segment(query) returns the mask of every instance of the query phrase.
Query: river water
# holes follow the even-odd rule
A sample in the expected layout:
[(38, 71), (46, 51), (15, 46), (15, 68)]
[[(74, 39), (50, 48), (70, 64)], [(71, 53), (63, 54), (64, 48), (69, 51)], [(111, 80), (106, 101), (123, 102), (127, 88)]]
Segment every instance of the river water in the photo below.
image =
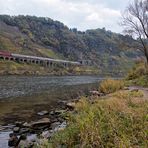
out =
[(95, 76), (43, 76), (0, 76), (0, 124), (14, 123), (17, 120), (29, 120), (37, 117), (35, 116), (37, 111), (45, 110), (45, 109), (49, 110), (57, 107), (57, 102), (61, 100), (75, 99), (77, 96), (87, 92), (89, 90), (93, 89), (97, 89), (98, 85), (98, 82), (103, 79), (101, 77)]
[[(28, 121), (35, 120), (40, 117), (37, 116), (37, 112), (44, 110), (45, 110), (49, 111), (53, 109), (58, 108), (58, 102), (60, 101), (76, 99), (78, 96), (86, 94), (90, 90), (95, 90), (98, 88), (99, 82), (103, 79), (98, 76), (44, 76), (0, 76), (0, 127), (10, 124), (14, 124), (17, 121)], [(1, 128), (0, 129), (0, 148), (4, 148), (7, 147), (7, 139), (10, 131), (2, 131)]]

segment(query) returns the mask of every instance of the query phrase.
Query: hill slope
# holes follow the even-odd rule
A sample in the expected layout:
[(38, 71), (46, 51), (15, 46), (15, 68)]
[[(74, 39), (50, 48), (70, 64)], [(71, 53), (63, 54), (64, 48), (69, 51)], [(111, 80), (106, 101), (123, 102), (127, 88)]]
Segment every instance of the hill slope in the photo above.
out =
[(124, 36), (120, 34), (113, 33), (104, 29), (88, 30), (84, 32), (78, 31), (75, 29), (70, 29), (66, 26), (58, 21), (54, 21), (49, 18), (30, 16), (16, 16), (0, 15), (0, 50), (4, 50), (9, 51), (16, 53), (20, 53), (24, 54), (56, 58), (72, 60), (88, 59), (92, 61), (99, 69), (101, 73), (115, 73), (124, 72), (133, 64), (132, 59), (138, 58), (137, 57), (138, 52), (135, 53), (127, 48), (132, 44), (134, 44), (134, 40), (128, 36)]

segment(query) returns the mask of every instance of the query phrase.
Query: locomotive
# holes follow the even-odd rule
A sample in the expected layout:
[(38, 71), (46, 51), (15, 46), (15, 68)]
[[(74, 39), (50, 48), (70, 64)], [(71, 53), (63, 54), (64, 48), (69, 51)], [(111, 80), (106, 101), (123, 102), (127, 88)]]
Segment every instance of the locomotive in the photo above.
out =
[(11, 57), (12, 57), (12, 54), (9, 52), (4, 51), (0, 51), (0, 56)]

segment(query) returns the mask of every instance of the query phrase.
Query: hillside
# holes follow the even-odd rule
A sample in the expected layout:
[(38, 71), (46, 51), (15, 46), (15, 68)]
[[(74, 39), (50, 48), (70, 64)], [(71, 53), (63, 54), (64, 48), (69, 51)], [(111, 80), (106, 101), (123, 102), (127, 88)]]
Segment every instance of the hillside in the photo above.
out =
[(88, 30), (84, 32), (78, 31), (74, 28), (75, 29), (70, 29), (66, 26), (58, 21), (54, 21), (49, 18), (30, 16), (16, 16), (0, 15), (0, 50), (10, 51), (14, 53), (19, 53), (23, 54), (40, 56), (72, 60), (79, 60), (84, 59), (82, 60), (88, 59), (92, 61), (94, 66), (95, 66), (99, 69), (100, 73), (114, 73), (118, 74), (120, 73), (124, 73), (130, 68), (133, 63), (133, 60), (137, 58), (138, 52), (134, 53), (130, 48), (133, 43), (134, 45), (134, 40), (129, 36), (124, 36), (120, 34), (114, 33), (110, 31), (106, 31), (105, 28), (101, 29), (92, 30)]

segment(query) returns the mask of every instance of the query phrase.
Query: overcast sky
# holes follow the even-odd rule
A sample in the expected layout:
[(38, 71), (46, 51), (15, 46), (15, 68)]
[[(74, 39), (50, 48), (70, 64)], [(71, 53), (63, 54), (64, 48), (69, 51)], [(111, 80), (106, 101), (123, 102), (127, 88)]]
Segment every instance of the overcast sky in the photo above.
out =
[(83, 30), (90, 29), (102, 28), (104, 27), (108, 30), (110, 30), (116, 32), (122, 32), (122, 29), (118, 24), (121, 14), (124, 10), (130, 0), (0, 0), (0, 14), (19, 15), (19, 14), (40, 16), (49, 17), (55, 20), (61, 21), (62, 22), (66, 25), (71, 28), (78, 28), (78, 30), (85, 31)]

